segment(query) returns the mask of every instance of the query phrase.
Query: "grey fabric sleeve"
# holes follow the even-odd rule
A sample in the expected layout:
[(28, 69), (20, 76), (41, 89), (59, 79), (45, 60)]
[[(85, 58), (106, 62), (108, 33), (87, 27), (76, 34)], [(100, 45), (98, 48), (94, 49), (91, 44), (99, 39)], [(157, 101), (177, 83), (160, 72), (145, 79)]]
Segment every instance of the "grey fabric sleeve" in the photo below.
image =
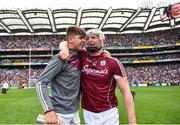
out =
[(46, 112), (50, 110), (53, 110), (53, 106), (51, 102), (51, 100), (49, 96), (48, 89), (48, 85), (50, 85), (54, 78), (60, 73), (63, 68), (63, 61), (61, 60), (56, 56), (54, 56), (48, 64), (40, 76), (36, 85), (36, 91), (38, 95), (40, 102), (44, 112)]

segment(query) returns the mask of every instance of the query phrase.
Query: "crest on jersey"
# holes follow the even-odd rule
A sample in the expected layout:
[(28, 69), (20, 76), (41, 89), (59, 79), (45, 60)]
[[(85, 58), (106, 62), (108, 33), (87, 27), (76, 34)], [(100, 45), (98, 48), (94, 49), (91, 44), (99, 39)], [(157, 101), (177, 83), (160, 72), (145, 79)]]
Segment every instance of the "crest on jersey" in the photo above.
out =
[(101, 66), (105, 66), (106, 65), (106, 61), (104, 60), (103, 59), (100, 63)]

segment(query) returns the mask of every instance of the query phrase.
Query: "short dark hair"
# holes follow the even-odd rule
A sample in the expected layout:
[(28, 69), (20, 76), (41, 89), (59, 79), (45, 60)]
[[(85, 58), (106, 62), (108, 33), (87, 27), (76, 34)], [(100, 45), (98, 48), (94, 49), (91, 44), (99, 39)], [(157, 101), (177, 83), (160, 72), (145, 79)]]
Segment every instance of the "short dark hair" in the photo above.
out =
[(77, 26), (69, 26), (66, 31), (66, 39), (70, 36), (75, 35), (79, 35), (83, 37), (87, 36), (86, 35), (86, 31), (83, 29)]

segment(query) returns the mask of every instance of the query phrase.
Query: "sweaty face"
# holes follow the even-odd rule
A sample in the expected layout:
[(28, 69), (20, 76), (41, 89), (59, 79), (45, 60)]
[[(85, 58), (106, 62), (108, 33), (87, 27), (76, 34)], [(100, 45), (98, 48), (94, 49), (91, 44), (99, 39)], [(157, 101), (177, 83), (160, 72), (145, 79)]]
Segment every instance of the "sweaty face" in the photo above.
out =
[(86, 48), (88, 52), (93, 53), (99, 51), (102, 47), (102, 40), (100, 40), (98, 36), (94, 35), (88, 35), (86, 38)]
[(71, 40), (71, 42), (73, 46), (74, 50), (79, 51), (81, 51), (84, 46), (85, 42), (85, 37), (78, 35), (74, 35)]

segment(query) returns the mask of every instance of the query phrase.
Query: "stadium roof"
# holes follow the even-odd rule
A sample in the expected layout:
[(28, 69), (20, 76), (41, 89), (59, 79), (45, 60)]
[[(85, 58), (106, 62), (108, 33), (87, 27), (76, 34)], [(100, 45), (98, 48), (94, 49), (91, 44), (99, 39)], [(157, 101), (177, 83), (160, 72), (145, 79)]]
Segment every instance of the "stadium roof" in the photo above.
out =
[(75, 9), (53, 9), (55, 10), (47, 9), (32, 9), (24, 10), (20, 9), (14, 10), (0, 10), (0, 35), (23, 35), (28, 34), (26, 35), (37, 34), (64, 34), (68, 26), (73, 25), (77, 25), (83, 28), (88, 29), (93, 28), (97, 28), (101, 29), (104, 33), (134, 33), (149, 32), (159, 30), (175, 28), (180, 27), (180, 18), (168, 21), (161, 21), (160, 18), (159, 8), (155, 8), (149, 9), (140, 8), (136, 9), (124, 8), (113, 9), (115, 8), (103, 9), (96, 8), (88, 9), (81, 9), (83, 8)]

